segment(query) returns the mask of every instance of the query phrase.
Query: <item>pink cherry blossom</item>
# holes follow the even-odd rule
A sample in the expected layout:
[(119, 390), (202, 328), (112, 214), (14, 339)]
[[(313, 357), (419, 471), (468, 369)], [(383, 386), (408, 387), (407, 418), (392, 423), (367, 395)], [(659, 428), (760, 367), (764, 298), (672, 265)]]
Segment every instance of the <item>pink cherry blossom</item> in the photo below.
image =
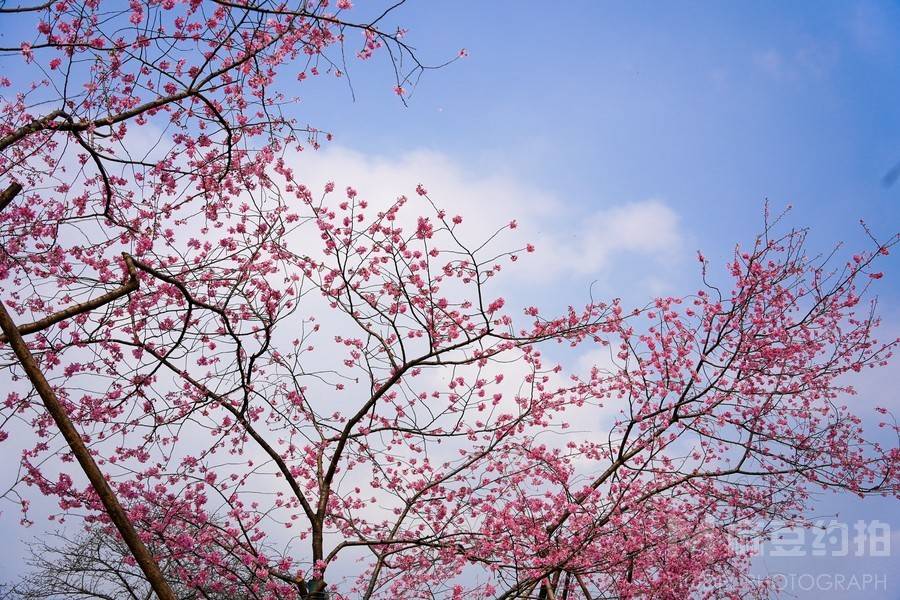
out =
[[(4, 381), (0, 444), (18, 427), (20, 477), (6, 495), (30, 524), (37, 494), (54, 498), (54, 521), (72, 521), (126, 543), (121, 563), (163, 598), (177, 598), (159, 565), (174, 569), (189, 594), (293, 600), (329, 590), (335, 599), (567, 597), (706, 598), (769, 597), (770, 582), (748, 579), (750, 551), (740, 543), (773, 534), (772, 518), (799, 523), (811, 493), (823, 489), (898, 496), (900, 451), (871, 442), (852, 397), (857, 372), (885, 365), (898, 341), (878, 341), (872, 291), (883, 277), (877, 263), (899, 240), (895, 236), (830, 264), (806, 253), (806, 232), (773, 223), (720, 266), (699, 254), (698, 290), (629, 307), (618, 300), (595, 300), (551, 313), (530, 298), (501, 297), (494, 280), (505, 269), (528, 270), (534, 245), (515, 238), (518, 221), (505, 218), (482, 240), (468, 244), (471, 221), (416, 186), (420, 200), (361, 198), (356, 188), (306, 184), (306, 156), (330, 136), (279, 108), (294, 103), (293, 74), (312, 92), (329, 65), (344, 63), (346, 43), (364, 60), (381, 51), (401, 65), (416, 64), (400, 31), (354, 20), (352, 2), (305, 4), (198, 0), (129, 1), (60, 1), (12, 16), (22, 51), (6, 55), (9, 93), (0, 98), (0, 219)], [(599, 352), (614, 363), (579, 368), (571, 357)], [(601, 409), (615, 416), (608, 430), (583, 433)], [(416, 78), (388, 69), (397, 93), (406, 96)], [(129, 151), (149, 135), (153, 141), (152, 159)], [(32, 82), (21, 62), (41, 66), (42, 79)], [(894, 433), (898, 427), (884, 410), (881, 425)]]

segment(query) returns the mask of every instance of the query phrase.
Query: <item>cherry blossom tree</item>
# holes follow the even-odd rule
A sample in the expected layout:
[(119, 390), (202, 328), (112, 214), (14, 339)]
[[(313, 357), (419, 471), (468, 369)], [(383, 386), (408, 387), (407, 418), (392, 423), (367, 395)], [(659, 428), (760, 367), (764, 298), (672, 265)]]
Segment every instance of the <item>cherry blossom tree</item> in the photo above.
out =
[[(144, 575), (131, 558), (131, 552), (114, 529), (96, 522), (85, 531), (73, 534), (59, 533), (32, 545), (29, 562), (30, 572), (5, 593), (0, 590), (0, 599), (43, 600), (49, 598), (78, 598), (143, 600), (154, 596)], [(168, 557), (165, 547), (156, 548), (151, 541), (149, 548), (154, 555), (160, 557), (161, 572), (179, 598), (213, 600), (244, 600), (256, 597), (252, 593), (256, 576), (254, 570), (224, 548), (220, 549), (223, 559), (217, 567), (214, 577), (200, 571), (209, 569), (204, 561), (195, 561), (191, 555)], [(197, 530), (211, 525), (181, 522), (185, 535), (193, 535)], [(223, 581), (239, 582), (240, 589), (236, 594)]]
[[(122, 3), (83, 0), (0, 8), (3, 19), (19, 19), (25, 42), (2, 50), (10, 66), (0, 83), (10, 91), (0, 103), (1, 353), (7, 382), (0, 432), (26, 438), (19, 477), (4, 495), (30, 523), (29, 493), (55, 497), (63, 523), (77, 516), (116, 545), (128, 580), (140, 579), (161, 599), (215, 594), (251, 598), (599, 598), (765, 597), (768, 583), (748, 579), (748, 541), (767, 537), (783, 522), (801, 521), (811, 493), (819, 488), (897, 495), (900, 449), (871, 442), (849, 400), (853, 374), (885, 363), (897, 341), (874, 338), (878, 320), (867, 291), (897, 236), (847, 259), (808, 256), (804, 233), (767, 218), (762, 235), (734, 253), (722, 283), (701, 256), (702, 290), (630, 310), (617, 301), (592, 301), (554, 316), (531, 306), (516, 316), (492, 284), (500, 272), (527, 262), (531, 244), (508, 244), (514, 220), (483, 241), (468, 242), (465, 219), (437, 204), (422, 185), (391, 201), (363, 198), (354, 188), (314, 190), (302, 182), (303, 151), (313, 151), (327, 134), (298, 122), (289, 90), (304, 92), (318, 77), (347, 77), (347, 51), (363, 60), (384, 56), (403, 99), (424, 69), (398, 28), (386, 26), (398, 4), (353, 21), (352, 3), (197, 0), (147, 0)], [(585, 374), (563, 368), (569, 348), (607, 352), (610, 359)], [(586, 433), (571, 424), (600, 411), (613, 415), (606, 430)]]

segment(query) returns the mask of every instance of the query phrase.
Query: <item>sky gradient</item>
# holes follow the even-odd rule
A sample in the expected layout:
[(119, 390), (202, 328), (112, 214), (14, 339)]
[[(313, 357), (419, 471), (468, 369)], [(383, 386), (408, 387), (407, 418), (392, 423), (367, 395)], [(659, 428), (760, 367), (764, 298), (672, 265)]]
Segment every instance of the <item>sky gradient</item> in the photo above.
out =
[[(465, 47), (469, 56), (444, 68), (426, 72), (405, 105), (397, 98), (384, 57), (372, 64), (350, 64), (349, 78), (331, 78), (298, 90), (297, 118), (333, 133), (336, 139), (317, 154), (297, 158), (298, 175), (311, 181), (332, 179), (371, 195), (408, 194), (421, 181), (443, 205), (488, 228), (521, 218), (523, 234), (539, 247), (532, 266), (504, 282), (514, 303), (525, 305), (536, 300), (551, 308), (595, 297), (622, 297), (639, 305), (655, 294), (688, 294), (699, 288), (698, 249), (720, 267), (737, 242), (750, 243), (762, 226), (765, 201), (776, 214), (791, 205), (784, 226), (809, 227), (811, 247), (824, 252), (842, 240), (848, 253), (867, 246), (860, 219), (883, 239), (897, 232), (900, 221), (900, 182), (888, 188), (882, 178), (900, 159), (900, 4), (887, 2), (751, 3), (635, 3), (418, 0), (401, 7), (393, 18), (409, 31), (407, 39), (424, 62), (438, 65)], [(886, 574), (885, 587), (862, 590), (858, 598), (900, 599), (900, 534), (900, 512), (896, 500), (825, 497), (812, 515), (839, 515), (842, 522), (877, 519), (892, 525), (893, 556), (760, 559), (759, 572)], [(885, 275), (877, 287), (886, 339), (900, 334), (900, 263), (896, 252), (882, 261)], [(897, 360), (889, 368), (865, 376), (854, 403), (900, 407), (896, 392)], [(0, 533), (6, 540), (28, 538), (13, 510), (0, 513)], [(848, 598), (856, 594), (818, 588), (793, 590), (798, 598)], [(10, 563), (0, 560), (0, 580), (17, 571)]]

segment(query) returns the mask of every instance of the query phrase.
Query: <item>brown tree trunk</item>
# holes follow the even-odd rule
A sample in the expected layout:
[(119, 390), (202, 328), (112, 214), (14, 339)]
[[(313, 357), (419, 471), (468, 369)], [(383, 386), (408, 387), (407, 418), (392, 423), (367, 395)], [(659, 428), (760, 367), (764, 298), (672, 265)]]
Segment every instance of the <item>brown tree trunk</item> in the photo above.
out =
[[(101, 501), (109, 517), (120, 533), (159, 600), (177, 600), (176, 596), (164, 578), (157, 563), (138, 535), (127, 515), (90, 453), (49, 383), (43, 374), (3, 303), (0, 300), (0, 327), (28, 377), (69, 446)], [(0, 194), (1, 209), (5, 207), (22, 188), (17, 184), (13, 184)]]

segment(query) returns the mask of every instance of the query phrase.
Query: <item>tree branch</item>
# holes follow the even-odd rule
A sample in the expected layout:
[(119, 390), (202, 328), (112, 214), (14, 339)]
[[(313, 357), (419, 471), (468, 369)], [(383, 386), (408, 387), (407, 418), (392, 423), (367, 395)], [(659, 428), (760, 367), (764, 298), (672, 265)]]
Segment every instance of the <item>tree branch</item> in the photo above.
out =
[(25, 372), (41, 398), (46, 409), (53, 419), (93, 487), (110, 519), (114, 524), (160, 600), (178, 600), (163, 577), (157, 562), (141, 540), (111, 487), (100, 470), (49, 383), (40, 369), (29, 349), (4, 306), (0, 302), (0, 326), (19, 360)]
[[(44, 329), (54, 324), (69, 318), (95, 309), (109, 303), (134, 291), (140, 286), (133, 260), (131, 256), (123, 252), (123, 257), (129, 278), (123, 285), (116, 289), (91, 300), (77, 304), (47, 316), (37, 321), (19, 326), (17, 331), (21, 335), (27, 335)], [(7, 335), (0, 335), (0, 343), (6, 343), (8, 339)]]

